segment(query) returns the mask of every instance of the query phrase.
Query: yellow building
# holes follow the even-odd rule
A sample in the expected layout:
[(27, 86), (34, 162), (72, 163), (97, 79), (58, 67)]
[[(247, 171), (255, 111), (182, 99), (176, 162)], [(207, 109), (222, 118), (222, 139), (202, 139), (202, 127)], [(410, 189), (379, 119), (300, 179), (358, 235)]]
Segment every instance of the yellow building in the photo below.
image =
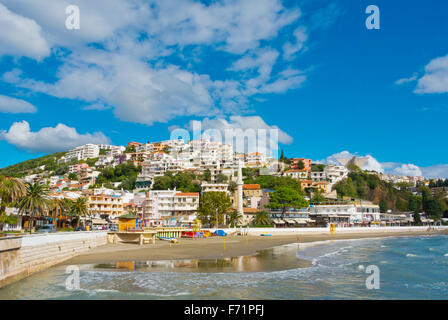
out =
[(130, 214), (126, 214), (119, 217), (118, 218), (118, 230), (121, 231), (127, 231), (131, 228), (136, 228), (138, 216)]
[(123, 201), (121, 197), (122, 196), (100, 194), (102, 195), (88, 195), (87, 198), (89, 213), (93, 215), (99, 215), (118, 216), (122, 215), (126, 213), (123, 207)]

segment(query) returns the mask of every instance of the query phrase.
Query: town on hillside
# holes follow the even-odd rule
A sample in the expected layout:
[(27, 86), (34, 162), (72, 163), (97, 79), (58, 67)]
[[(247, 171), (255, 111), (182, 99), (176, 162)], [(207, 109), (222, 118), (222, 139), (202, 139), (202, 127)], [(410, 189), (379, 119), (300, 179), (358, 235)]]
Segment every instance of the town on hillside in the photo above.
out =
[(11, 232), (45, 228), (51, 224), (55, 230), (116, 230), (119, 217), (135, 217), (136, 227), (190, 227), (198, 220), (205, 226), (241, 226), (282, 228), (297, 227), (324, 227), (333, 224), (337, 227), (366, 227), (428, 225), (447, 222), (448, 205), (447, 200), (448, 180), (429, 180), (422, 177), (389, 175), (361, 169), (365, 158), (339, 159), (337, 164), (325, 164), (305, 158), (287, 157), (283, 154), (277, 159), (258, 152), (245, 154), (233, 152), (233, 146), (206, 139), (189, 141), (175, 140), (147, 143), (130, 142), (125, 146), (86, 144), (68, 151), (24, 162), (0, 170), (1, 212), (0, 226), (2, 231)]

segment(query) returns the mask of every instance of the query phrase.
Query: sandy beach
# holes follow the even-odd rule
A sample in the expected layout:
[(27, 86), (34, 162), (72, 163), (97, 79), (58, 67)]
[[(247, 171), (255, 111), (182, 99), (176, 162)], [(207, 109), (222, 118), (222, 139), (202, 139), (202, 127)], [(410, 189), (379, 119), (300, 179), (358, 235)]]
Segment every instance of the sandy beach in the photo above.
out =
[(353, 239), (387, 237), (404, 236), (416, 236), (423, 235), (448, 234), (448, 230), (438, 230), (434, 231), (394, 232), (381, 232), (369, 233), (371, 232), (342, 233), (331, 235), (327, 233), (315, 234), (274, 235), (270, 237), (266, 237), (251, 235), (247, 237), (243, 236), (214, 237), (203, 239), (180, 239), (180, 243), (176, 244), (171, 244), (165, 241), (157, 240), (154, 245), (139, 245), (132, 243), (109, 244), (93, 249), (89, 253), (77, 256), (65, 262), (64, 264), (80, 264), (111, 263), (125, 261), (167, 260), (186, 259), (215, 259), (231, 257), (251, 255), (260, 250), (282, 245), (293, 243), (306, 243), (332, 240)]

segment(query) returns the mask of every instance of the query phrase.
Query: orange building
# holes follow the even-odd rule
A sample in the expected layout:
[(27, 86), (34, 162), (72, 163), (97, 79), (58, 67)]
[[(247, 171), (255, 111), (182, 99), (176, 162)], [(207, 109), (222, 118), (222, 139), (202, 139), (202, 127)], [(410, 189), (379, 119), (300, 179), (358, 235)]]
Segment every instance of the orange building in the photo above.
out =
[(299, 158), (294, 158), (292, 159), (291, 160), (291, 164), (290, 168), (293, 169), (299, 169), (299, 162), (302, 161), (304, 165), (304, 168), (302, 168), (308, 172), (311, 170), (311, 164), (312, 160), (311, 159)]

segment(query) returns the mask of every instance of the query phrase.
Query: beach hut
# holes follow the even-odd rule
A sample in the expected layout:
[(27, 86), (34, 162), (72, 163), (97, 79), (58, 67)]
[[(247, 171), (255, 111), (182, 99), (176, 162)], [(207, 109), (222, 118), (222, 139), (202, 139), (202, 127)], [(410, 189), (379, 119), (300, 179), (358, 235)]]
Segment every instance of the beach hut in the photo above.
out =
[(128, 231), (128, 229), (137, 227), (137, 222), (138, 216), (131, 214), (127, 214), (118, 217), (118, 230), (121, 231)]

